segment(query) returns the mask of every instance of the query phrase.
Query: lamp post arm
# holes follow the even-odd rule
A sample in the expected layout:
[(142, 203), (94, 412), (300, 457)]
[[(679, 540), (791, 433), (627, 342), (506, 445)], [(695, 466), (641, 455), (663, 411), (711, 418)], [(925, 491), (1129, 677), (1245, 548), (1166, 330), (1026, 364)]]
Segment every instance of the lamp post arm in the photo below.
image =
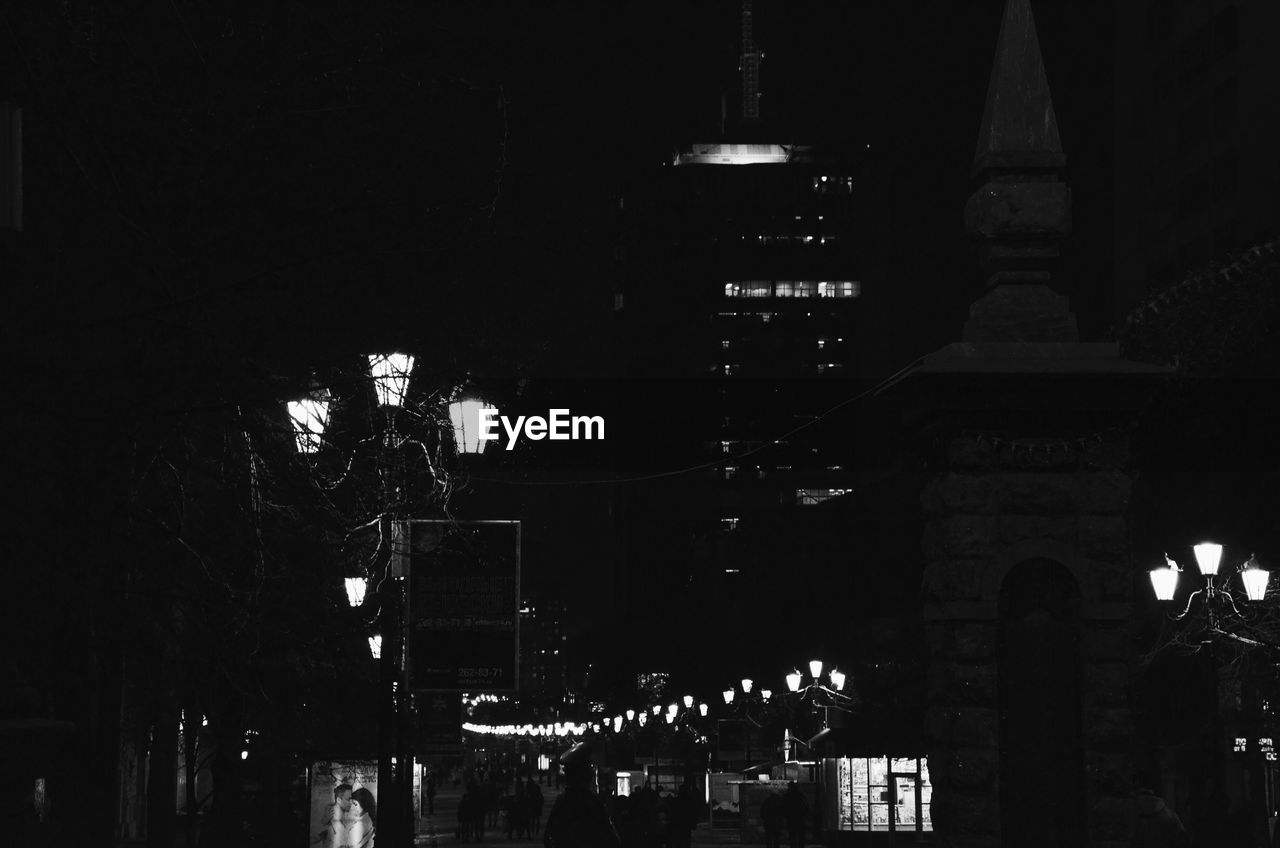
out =
[(1203, 592), (1203, 589), (1198, 589), (1188, 598), (1187, 605), (1181, 613), (1173, 617), (1174, 620), (1182, 620), (1189, 613), (1195, 598)]

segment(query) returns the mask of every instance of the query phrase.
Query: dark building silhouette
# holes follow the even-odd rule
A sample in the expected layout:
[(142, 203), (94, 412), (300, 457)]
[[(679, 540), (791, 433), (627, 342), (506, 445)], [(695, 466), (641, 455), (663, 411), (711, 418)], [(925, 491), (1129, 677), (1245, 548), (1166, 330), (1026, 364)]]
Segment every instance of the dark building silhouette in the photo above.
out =
[(1280, 205), (1280, 117), (1274, 106), (1275, 91), (1280, 87), (1280, 62), (1271, 35), (1280, 24), (1280, 9), (1264, 0), (1236, 2), (1176, 3), (1171, 0), (1116, 4), (1116, 59), (1115, 196), (1117, 296), (1122, 311), (1181, 278), (1186, 271), (1274, 234)]

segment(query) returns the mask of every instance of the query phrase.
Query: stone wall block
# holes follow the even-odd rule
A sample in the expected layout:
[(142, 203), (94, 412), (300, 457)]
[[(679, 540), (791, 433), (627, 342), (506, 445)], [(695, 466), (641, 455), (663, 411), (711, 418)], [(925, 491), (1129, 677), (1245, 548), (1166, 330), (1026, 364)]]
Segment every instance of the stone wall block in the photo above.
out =
[(1071, 215), (1070, 189), (1062, 182), (1009, 182), (987, 182), (967, 200), (964, 213), (966, 232), (982, 236), (1027, 235), (1042, 236), (1047, 233), (1062, 236), (1070, 232)]
[(1008, 544), (1018, 541), (1041, 541), (1045, 540), (1074, 545), (1078, 535), (1078, 527), (1075, 515), (1061, 516), (1050, 516), (1025, 514), (1019, 515), (1006, 514), (1000, 518), (995, 536), (988, 541), (988, 545), (997, 542)]
[(923, 597), (925, 601), (975, 601), (981, 599), (983, 580), (983, 576), (986, 570), (981, 564), (961, 560), (934, 563), (926, 567), (923, 582)]
[(989, 706), (994, 703), (996, 694), (996, 676), (994, 664), (964, 664), (943, 662), (931, 665), (926, 673), (926, 694), (930, 702), (944, 702), (956, 705)]
[(955, 515), (928, 523), (924, 533), (924, 550), (927, 559), (935, 550), (943, 558), (954, 560), (981, 558), (991, 550), (993, 543), (997, 542), (998, 523), (993, 517), (973, 515)]
[(1080, 553), (1086, 558), (1103, 561), (1113, 561), (1122, 558), (1128, 551), (1127, 525), (1124, 517), (1113, 515), (1085, 514), (1080, 516), (1078, 523)]
[(964, 662), (989, 661), (995, 656), (996, 629), (994, 625), (967, 623), (958, 624), (947, 622), (927, 626), (927, 638), (932, 655), (943, 660), (956, 660)]
[(1110, 552), (1105, 555), (1105, 559), (1097, 556), (1092, 571), (1092, 577), (1101, 591), (1102, 597), (1109, 600), (1122, 601), (1131, 600), (1133, 592), (1133, 576), (1130, 565), (1125, 561), (1126, 557), (1118, 552)]

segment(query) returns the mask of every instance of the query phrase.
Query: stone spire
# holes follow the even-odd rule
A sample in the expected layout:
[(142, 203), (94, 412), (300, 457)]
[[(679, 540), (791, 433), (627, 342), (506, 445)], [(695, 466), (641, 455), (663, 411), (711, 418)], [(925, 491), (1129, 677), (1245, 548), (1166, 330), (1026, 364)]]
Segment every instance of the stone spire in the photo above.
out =
[(1050, 288), (1060, 240), (1070, 232), (1071, 192), (1058, 176), (1065, 163), (1029, 0), (1007, 0), (975, 154), (974, 171), (985, 183), (970, 197), (965, 209), (966, 230), (980, 241), (980, 257), (990, 290), (972, 305), (964, 337), (966, 342), (1078, 342), (1078, 330), (1066, 298)]
[(1056, 118), (1041, 55), (1034, 20), (1027, 0), (1010, 0), (1006, 4), (990, 80), (974, 162), (975, 173), (997, 168), (1061, 168), (1065, 163), (1058, 132)]

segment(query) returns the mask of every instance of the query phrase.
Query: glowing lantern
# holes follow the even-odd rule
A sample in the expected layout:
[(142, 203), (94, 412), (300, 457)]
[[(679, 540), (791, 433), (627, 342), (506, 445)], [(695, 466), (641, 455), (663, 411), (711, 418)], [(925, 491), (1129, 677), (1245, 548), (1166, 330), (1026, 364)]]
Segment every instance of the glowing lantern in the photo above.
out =
[(1256, 559), (1256, 555), (1252, 555), (1242, 568), (1241, 576), (1245, 586), (1247, 596), (1250, 601), (1260, 601), (1264, 599), (1268, 582), (1269, 572), (1261, 568)]
[(816, 659), (809, 662), (809, 669), (812, 677), (816, 680), (821, 676), (823, 665), (822, 661)]
[(847, 676), (842, 672), (835, 669), (832, 669), (829, 675), (831, 681), (834, 687), (838, 690), (842, 690)]
[(367, 585), (367, 579), (360, 577), (349, 577), (344, 580), (345, 588), (349, 604), (352, 608), (360, 606), (363, 602), (366, 593)]
[(450, 404), (449, 410), (455, 436), (455, 442), (459, 453), (474, 454), (482, 454), (488, 441), (480, 437), (483, 423), (482, 414), (483, 410), (493, 408), (493, 406), (480, 400), (470, 399), (456, 401)]
[(1175, 562), (1166, 555), (1166, 567), (1153, 569), (1149, 574), (1153, 589), (1159, 601), (1171, 601), (1175, 594), (1178, 578), (1179, 569)]
[(371, 376), (373, 377), (379, 406), (399, 407), (403, 404), (414, 363), (414, 356), (398, 353), (390, 354), (373, 354), (368, 357)]
[(797, 670), (785, 676), (789, 691), (796, 692), (799, 690), (801, 681), (801, 675)]
[(328, 423), (330, 403), (326, 396), (317, 396), (311, 398), (288, 402), (286, 406), (293, 425), (298, 451), (302, 453), (313, 453), (319, 450)]
[(1222, 545), (1209, 542), (1204, 542), (1193, 546), (1194, 554), (1201, 573), (1205, 576), (1212, 576), (1216, 574), (1222, 556)]
[(722, 694), (725, 704), (727, 705), (732, 703), (735, 695), (734, 690), (730, 689), (725, 689)]
[(742, 689), (744, 693), (748, 694), (752, 691), (753, 685), (753, 680), (749, 678), (743, 678), (741, 682)]
[(368, 642), (371, 654), (374, 659), (380, 659), (381, 655), (382, 639), (382, 635), (376, 635), (368, 637)]
[(694, 701), (693, 697), (690, 695), (685, 695), (682, 700), (684, 705), (686, 709), (692, 708)]

